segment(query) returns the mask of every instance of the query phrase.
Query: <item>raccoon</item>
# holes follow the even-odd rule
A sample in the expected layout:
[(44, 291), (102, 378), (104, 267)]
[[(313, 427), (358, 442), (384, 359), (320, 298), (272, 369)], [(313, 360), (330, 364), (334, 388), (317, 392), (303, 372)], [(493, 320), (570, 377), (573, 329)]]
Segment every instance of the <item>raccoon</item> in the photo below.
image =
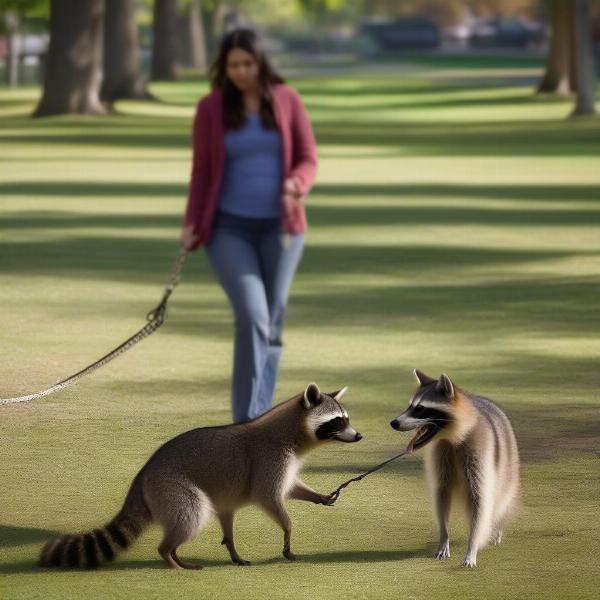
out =
[(413, 396), (407, 409), (389, 424), (398, 431), (417, 430), (408, 447), (416, 450), (427, 445), (425, 464), (439, 528), (439, 544), (435, 558), (445, 559), (450, 556), (448, 524), (451, 501), (456, 494), (465, 502), (470, 522), (468, 548), (463, 566), (476, 567), (477, 551), (489, 541), (493, 544), (500, 544), (505, 520), (517, 500), (519, 488), (519, 457), (516, 439), (509, 419), (500, 408), (489, 399), (470, 394), (460, 389), (444, 373), (437, 381), (415, 369), (414, 373), (420, 386)]
[(261, 416), (246, 423), (194, 429), (171, 439), (156, 451), (134, 479), (120, 512), (105, 526), (84, 534), (66, 535), (50, 540), (42, 551), (39, 564), (44, 567), (94, 568), (114, 558), (118, 552), (129, 547), (147, 525), (155, 521), (163, 527), (164, 535), (157, 551), (171, 568), (200, 569), (200, 565), (184, 561), (177, 554), (178, 547), (195, 536), (213, 514), (218, 517), (223, 531), (222, 544), (226, 546), (234, 564), (249, 565), (236, 551), (233, 539), (233, 523), (235, 511), (247, 504), (256, 503), (279, 524), (284, 532), (283, 556), (289, 560), (296, 560), (290, 546), (292, 525), (283, 501), (288, 498), (312, 502), (316, 504), (332, 505), (332, 499), (315, 491), (301, 481), (298, 475), (307, 452), (328, 441), (357, 442), (363, 437), (350, 425), (347, 411), (339, 402), (347, 388), (329, 394), (321, 393), (316, 384), (309, 384), (304, 392), (275, 407)]

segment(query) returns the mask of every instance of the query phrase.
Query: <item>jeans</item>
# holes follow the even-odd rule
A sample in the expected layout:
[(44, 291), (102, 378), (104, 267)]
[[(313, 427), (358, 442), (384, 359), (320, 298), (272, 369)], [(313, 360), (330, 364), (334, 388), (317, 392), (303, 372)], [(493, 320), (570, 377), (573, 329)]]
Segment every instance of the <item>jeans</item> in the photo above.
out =
[(280, 229), (280, 219), (247, 218), (218, 212), (211, 240), (206, 247), (207, 257), (216, 276), (227, 295), (235, 316), (235, 338), (231, 397), (234, 422), (243, 422), (257, 417), (271, 408), (282, 350), (282, 334), (286, 304), (292, 280), (302, 255), (304, 240), (303, 234), (282, 236)]

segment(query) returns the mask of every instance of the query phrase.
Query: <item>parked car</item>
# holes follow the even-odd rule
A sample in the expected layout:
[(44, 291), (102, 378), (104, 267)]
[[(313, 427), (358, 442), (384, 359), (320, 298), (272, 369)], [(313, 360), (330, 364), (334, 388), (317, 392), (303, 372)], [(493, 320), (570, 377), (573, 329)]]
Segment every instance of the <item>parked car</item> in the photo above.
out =
[(424, 17), (417, 16), (408, 18), (379, 20), (370, 20), (361, 24), (358, 33), (360, 37), (365, 38), (378, 50), (382, 52), (395, 52), (410, 49), (431, 49), (439, 47), (441, 43), (441, 36), (438, 27), (431, 21)]
[(546, 34), (544, 28), (541, 24), (517, 18), (496, 17), (496, 18), (480, 21), (474, 24), (469, 41), (472, 47), (502, 47), (523, 48), (541, 44), (545, 39)]

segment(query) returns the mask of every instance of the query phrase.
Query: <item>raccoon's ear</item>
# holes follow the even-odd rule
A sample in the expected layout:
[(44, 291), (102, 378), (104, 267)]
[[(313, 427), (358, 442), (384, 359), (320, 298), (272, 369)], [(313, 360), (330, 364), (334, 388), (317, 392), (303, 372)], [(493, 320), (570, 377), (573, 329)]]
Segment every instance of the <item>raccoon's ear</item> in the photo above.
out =
[(437, 380), (428, 376), (421, 371), (417, 369), (413, 369), (413, 373), (418, 383), (423, 386), (434, 382), (437, 381)]
[(319, 389), (316, 383), (311, 383), (306, 387), (303, 397), (303, 404), (306, 409), (308, 409), (321, 403), (321, 394)]
[(442, 374), (438, 382), (438, 390), (445, 395), (449, 399), (453, 398), (454, 394), (454, 386), (447, 374)]
[(348, 388), (348, 386), (346, 386), (336, 391), (329, 394), (328, 395), (333, 398), (337, 401), (340, 401), (346, 392)]

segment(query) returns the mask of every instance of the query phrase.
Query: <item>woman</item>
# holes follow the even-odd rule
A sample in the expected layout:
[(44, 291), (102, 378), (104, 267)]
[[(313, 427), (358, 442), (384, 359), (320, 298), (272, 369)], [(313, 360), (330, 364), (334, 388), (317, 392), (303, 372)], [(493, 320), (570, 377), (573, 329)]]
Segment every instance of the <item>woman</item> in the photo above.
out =
[(233, 421), (242, 422), (257, 417), (271, 407), (282, 348), (282, 329), (289, 288), (302, 254), (306, 221), (303, 202), (315, 178), (317, 161), (312, 128), (297, 92), (287, 86), (270, 64), (254, 31), (239, 29), (226, 35), (210, 74), (213, 91), (198, 104), (193, 133), (194, 156), (189, 193), (181, 244), (190, 251), (204, 244), (208, 259), (232, 306), (235, 317), (235, 339), (232, 390)]

